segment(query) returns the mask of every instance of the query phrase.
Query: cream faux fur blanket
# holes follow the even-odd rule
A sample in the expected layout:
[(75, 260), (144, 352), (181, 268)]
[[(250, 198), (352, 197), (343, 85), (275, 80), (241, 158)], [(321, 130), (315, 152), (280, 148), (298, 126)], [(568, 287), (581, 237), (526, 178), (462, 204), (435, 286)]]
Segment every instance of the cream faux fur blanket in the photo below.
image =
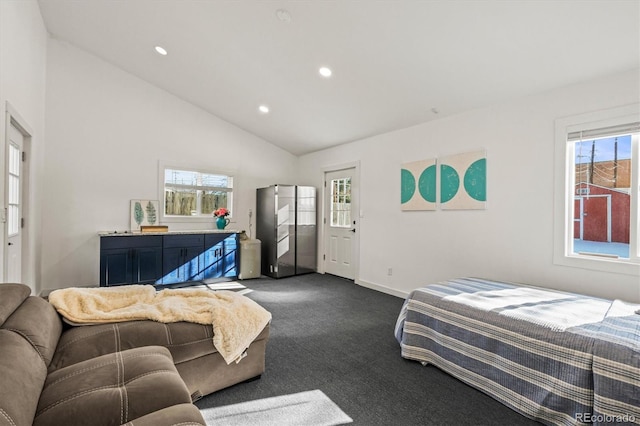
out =
[(228, 365), (234, 361), (239, 362), (244, 352), (270, 321), (271, 314), (251, 299), (232, 291), (213, 291), (197, 289), (168, 289), (157, 291), (151, 285), (126, 285), (128, 286), (97, 288), (67, 288), (53, 291), (49, 296), (49, 301), (66, 319), (75, 323), (88, 324), (142, 320), (152, 320), (165, 323), (184, 321), (213, 326), (213, 343)]

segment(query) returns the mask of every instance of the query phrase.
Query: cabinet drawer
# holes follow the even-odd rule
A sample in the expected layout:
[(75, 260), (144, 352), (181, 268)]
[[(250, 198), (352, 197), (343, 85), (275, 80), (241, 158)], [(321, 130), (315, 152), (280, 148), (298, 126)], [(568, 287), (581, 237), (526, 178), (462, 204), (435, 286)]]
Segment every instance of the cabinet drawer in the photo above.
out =
[(175, 248), (197, 246), (204, 246), (204, 234), (188, 234), (186, 235), (167, 235), (163, 236), (163, 248)]
[[(226, 240), (226, 242), (233, 241), (235, 244), (235, 234), (227, 233), (214, 233), (212, 234), (205, 234), (205, 248), (209, 248), (214, 246), (221, 242), (221, 241)], [(234, 238), (228, 238), (232, 236)]]
[(101, 237), (100, 243), (101, 249), (110, 249), (133, 248), (162, 247), (162, 236), (111, 236), (107, 237)]

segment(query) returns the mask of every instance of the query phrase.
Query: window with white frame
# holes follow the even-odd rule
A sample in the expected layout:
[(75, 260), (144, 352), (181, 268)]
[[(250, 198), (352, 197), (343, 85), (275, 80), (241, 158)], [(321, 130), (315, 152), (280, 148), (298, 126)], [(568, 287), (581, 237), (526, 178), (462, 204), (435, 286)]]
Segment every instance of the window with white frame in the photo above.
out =
[(211, 172), (204, 172), (182, 168), (164, 167), (164, 218), (210, 217), (215, 210), (222, 207), (227, 208), (232, 215), (233, 195), (233, 176)]
[(556, 125), (556, 196), (554, 262), (558, 264), (622, 273), (640, 274), (640, 245), (639, 184), (640, 162), (639, 146), (640, 130), (640, 106), (634, 105), (557, 120)]
[(351, 177), (347, 177), (345, 178), (335, 179), (331, 180), (331, 194), (330, 217), (330, 226), (335, 227), (351, 227)]

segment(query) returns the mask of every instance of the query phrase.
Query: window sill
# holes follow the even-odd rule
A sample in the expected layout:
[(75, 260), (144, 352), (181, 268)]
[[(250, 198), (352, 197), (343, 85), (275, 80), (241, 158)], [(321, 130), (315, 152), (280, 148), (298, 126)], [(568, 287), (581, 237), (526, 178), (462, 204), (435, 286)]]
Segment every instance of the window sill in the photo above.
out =
[(216, 218), (212, 216), (164, 216), (160, 219), (162, 223), (214, 223)]
[(635, 260), (610, 258), (610, 259), (598, 256), (580, 255), (554, 255), (554, 264), (562, 266), (574, 267), (584, 269), (635, 276), (640, 276), (640, 261)]

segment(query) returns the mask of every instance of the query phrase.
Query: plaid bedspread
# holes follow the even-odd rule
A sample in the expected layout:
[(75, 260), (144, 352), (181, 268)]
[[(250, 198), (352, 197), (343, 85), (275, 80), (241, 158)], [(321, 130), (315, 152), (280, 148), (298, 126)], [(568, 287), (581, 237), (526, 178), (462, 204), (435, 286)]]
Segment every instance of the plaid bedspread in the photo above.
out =
[(397, 321), (395, 332), (404, 358), (432, 364), (489, 395), (523, 415), (546, 424), (563, 425), (596, 424), (640, 424), (640, 315), (635, 313), (640, 306), (551, 290), (472, 278), (463, 278), (427, 286), (413, 291), (405, 301)]

